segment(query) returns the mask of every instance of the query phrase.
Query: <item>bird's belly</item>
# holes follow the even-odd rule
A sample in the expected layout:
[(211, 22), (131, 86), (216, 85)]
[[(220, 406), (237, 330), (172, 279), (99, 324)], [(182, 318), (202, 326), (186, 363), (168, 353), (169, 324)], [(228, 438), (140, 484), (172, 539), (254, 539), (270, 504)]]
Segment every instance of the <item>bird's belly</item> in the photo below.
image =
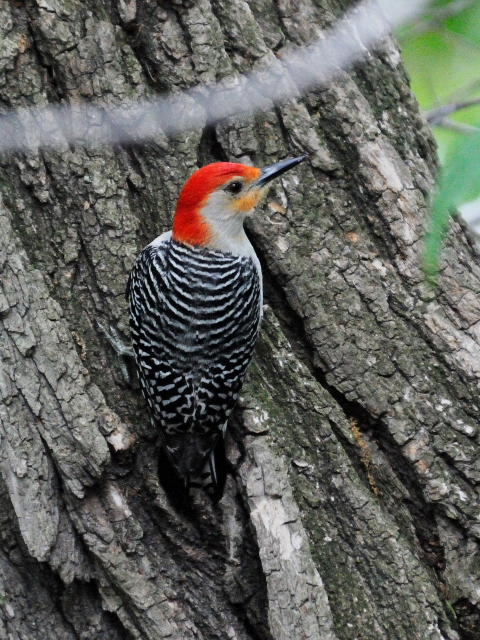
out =
[(166, 307), (162, 324), (163, 342), (170, 360), (183, 369), (194, 370), (199, 373), (206, 367), (210, 368), (217, 363), (225, 363), (231, 360), (236, 360), (243, 354), (250, 353), (253, 348), (257, 332), (260, 312), (258, 294), (251, 288), (239, 286), (217, 291), (211, 289), (207, 292), (201, 289), (192, 287), (179, 292), (177, 288), (168, 292), (166, 298)]

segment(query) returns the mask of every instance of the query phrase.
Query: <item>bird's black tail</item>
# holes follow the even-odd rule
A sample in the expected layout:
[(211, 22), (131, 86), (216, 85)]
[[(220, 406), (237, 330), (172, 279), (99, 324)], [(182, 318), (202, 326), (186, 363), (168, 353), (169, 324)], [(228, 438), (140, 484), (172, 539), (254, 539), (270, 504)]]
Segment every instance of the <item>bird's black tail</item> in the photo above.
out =
[(212, 450), (203, 461), (199, 468), (180, 477), (176, 472), (163, 446), (159, 455), (158, 475), (160, 483), (173, 502), (182, 502), (189, 499), (192, 490), (199, 489), (204, 490), (216, 503), (222, 498), (225, 486), (227, 469), (227, 464), (223, 434), (221, 434)]
[(185, 477), (185, 487), (187, 492), (195, 488), (200, 488), (210, 495), (215, 502), (219, 501), (223, 495), (226, 480), (227, 464), (225, 452), (223, 433), (217, 440), (214, 448), (207, 457), (201, 467), (196, 471), (189, 474)]

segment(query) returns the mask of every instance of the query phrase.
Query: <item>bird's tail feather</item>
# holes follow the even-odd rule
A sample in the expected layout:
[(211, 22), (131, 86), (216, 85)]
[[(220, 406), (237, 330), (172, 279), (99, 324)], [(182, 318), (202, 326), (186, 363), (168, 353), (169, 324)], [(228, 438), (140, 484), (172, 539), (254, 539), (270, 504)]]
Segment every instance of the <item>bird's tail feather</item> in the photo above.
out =
[(196, 470), (189, 472), (177, 473), (164, 445), (160, 450), (158, 471), (160, 483), (175, 502), (184, 500), (190, 493), (191, 489), (201, 489), (211, 496), (215, 502), (221, 499), (225, 487), (227, 467), (223, 434), (220, 434), (213, 448)]
[(207, 458), (203, 466), (199, 470), (194, 473), (187, 474), (185, 478), (185, 488), (201, 488), (208, 493), (214, 493), (218, 484), (218, 479), (216, 471), (216, 467), (214, 451), (212, 451)]
[(199, 488), (203, 490), (211, 496), (216, 501), (220, 500), (223, 494), (226, 478), (226, 461), (223, 437), (219, 437), (214, 448), (207, 457), (203, 465), (196, 471), (185, 476), (185, 488), (188, 492), (192, 488)]

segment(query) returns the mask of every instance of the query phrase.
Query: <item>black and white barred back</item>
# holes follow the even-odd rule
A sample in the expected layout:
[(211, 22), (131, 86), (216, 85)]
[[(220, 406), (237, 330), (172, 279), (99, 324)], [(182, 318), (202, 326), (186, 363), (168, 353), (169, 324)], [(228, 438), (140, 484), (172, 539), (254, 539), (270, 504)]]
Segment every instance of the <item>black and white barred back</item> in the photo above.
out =
[(142, 390), (170, 461), (178, 476), (189, 481), (209, 467), (212, 471), (210, 481), (215, 485), (216, 479), (212, 452), (218, 439), (222, 435), (243, 383), (246, 371), (251, 359), (258, 332), (261, 315), (261, 285), (259, 271), (251, 258), (202, 248), (193, 248), (161, 236), (159, 244), (153, 243), (144, 249), (134, 265), (127, 289), (131, 315), (131, 333)]

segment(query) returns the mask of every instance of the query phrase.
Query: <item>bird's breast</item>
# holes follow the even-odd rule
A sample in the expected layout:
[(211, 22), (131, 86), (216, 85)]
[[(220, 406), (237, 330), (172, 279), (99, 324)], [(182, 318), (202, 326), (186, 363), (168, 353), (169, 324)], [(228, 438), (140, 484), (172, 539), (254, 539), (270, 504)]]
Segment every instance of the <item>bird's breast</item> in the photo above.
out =
[(245, 350), (251, 351), (257, 334), (260, 312), (260, 281), (257, 267), (250, 258), (223, 253), (216, 251), (198, 249), (172, 242), (165, 264), (164, 281), (164, 305), (163, 332), (170, 351), (178, 357), (209, 361), (233, 357)]

